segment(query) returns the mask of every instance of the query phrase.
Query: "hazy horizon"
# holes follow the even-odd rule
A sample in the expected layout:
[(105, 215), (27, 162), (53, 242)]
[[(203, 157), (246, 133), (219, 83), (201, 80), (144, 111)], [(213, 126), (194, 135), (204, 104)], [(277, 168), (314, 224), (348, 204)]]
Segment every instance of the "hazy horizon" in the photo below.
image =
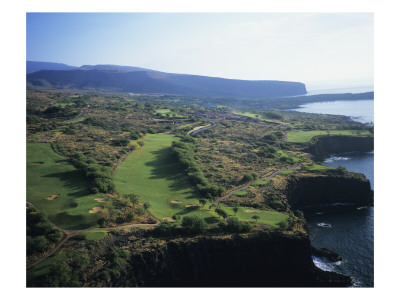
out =
[(296, 81), (305, 83), (309, 89), (338, 88), (373, 84), (373, 13), (368, 13), (27, 13), (27, 60), (62, 63), (73, 66), (105, 64), (132, 66), (156, 70), (164, 72), (248, 80), (271, 80)]

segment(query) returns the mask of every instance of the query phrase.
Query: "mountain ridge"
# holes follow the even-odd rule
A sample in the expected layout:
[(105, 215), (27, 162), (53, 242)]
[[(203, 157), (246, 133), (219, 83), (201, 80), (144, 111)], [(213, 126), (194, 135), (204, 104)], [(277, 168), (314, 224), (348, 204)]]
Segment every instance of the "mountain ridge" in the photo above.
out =
[(61, 89), (101, 90), (117, 92), (152, 93), (173, 94), (190, 96), (211, 97), (223, 97), (256, 98), (303, 95), (307, 93), (306, 88), (304, 83), (297, 82), (270, 80), (248, 80), (232, 79), (195, 75), (169, 73), (135, 67), (111, 65), (94, 65), (96, 66), (85, 65), (79, 68), (65, 65), (61, 66), (56, 65), (57, 68), (65, 67), (69, 67), (74, 69), (41, 70), (27, 74), (27, 86), (46, 87)]

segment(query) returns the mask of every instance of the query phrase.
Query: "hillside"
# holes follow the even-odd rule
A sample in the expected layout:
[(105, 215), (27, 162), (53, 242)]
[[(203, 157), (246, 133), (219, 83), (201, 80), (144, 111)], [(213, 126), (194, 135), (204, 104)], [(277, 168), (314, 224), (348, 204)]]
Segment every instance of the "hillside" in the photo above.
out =
[(282, 81), (253, 81), (228, 79), (212, 77), (178, 74), (164, 73), (156, 71), (142, 71), (139, 67), (138, 70), (114, 66), (99, 66), (94, 68), (86, 66), (76, 70), (44, 70), (27, 75), (27, 86), (47, 87), (63, 89), (101, 90), (106, 91), (140, 93), (157, 93), (204, 97), (229, 97), (258, 98), (302, 95), (306, 93), (306, 88), (303, 83)]
[(31, 61), (27, 61), (26, 64), (26, 73), (28, 74), (36, 72), (42, 70), (73, 70), (78, 69), (78, 67), (70, 66), (65, 64), (59, 63), (45, 62)]

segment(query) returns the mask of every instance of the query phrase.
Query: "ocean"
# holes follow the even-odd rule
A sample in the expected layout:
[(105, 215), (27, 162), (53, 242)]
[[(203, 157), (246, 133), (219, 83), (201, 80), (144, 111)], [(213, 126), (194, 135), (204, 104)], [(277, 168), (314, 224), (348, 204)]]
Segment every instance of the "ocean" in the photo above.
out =
[[(313, 246), (319, 248), (327, 247), (342, 256), (343, 262), (334, 263), (313, 256), (315, 265), (324, 270), (334, 271), (351, 276), (356, 282), (354, 287), (374, 287), (374, 207), (357, 207), (340, 205), (340, 198), (338, 204), (331, 207), (315, 208), (304, 211), (308, 224), (309, 235)], [(296, 110), (305, 112), (346, 115), (357, 121), (366, 123), (373, 122), (373, 100), (361, 101), (341, 101), (323, 102), (307, 104)], [(370, 180), (372, 190), (374, 186), (374, 151), (365, 153), (356, 152), (335, 154), (325, 160), (324, 165), (333, 167), (344, 166), (349, 171), (362, 173)]]

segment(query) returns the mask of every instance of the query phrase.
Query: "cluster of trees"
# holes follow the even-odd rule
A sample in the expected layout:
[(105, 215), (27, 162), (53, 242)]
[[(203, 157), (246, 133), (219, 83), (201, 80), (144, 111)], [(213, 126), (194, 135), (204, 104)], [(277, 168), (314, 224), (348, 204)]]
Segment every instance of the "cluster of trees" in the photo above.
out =
[(244, 174), (241, 180), (241, 183), (245, 183), (249, 182), (258, 178), (258, 175), (256, 173), (252, 173), (250, 174)]
[(267, 145), (263, 147), (262, 148), (257, 154), (263, 157), (270, 158), (276, 158), (277, 154), (277, 149), (274, 147)]
[(89, 181), (90, 185), (91, 192), (96, 193), (102, 192), (105, 193), (111, 192), (115, 187), (112, 181), (111, 174), (111, 168), (107, 166), (102, 166), (97, 163), (93, 158), (86, 159), (86, 157), (81, 153), (79, 152), (74, 154), (71, 158), (72, 162), (78, 169), (82, 170)]
[(201, 167), (199, 163), (195, 160), (195, 156), (196, 140), (192, 137), (188, 136), (184, 136), (180, 142), (173, 141), (172, 148), (174, 153), (183, 166), (191, 182), (196, 185), (198, 191), (201, 196), (208, 199), (211, 199), (221, 195), (225, 191), (222, 187), (210, 184), (210, 182), (205, 178)]
[(42, 213), (38, 212), (32, 207), (27, 207), (27, 240), (26, 238), (27, 245), (27, 256), (31, 255), (43, 253), (52, 248), (53, 244), (55, 244), (62, 237), (62, 233), (58, 229), (54, 228), (51, 224), (45, 217)]
[(126, 138), (118, 138), (120, 139), (113, 140), (112, 144), (116, 146), (120, 146), (124, 147), (129, 145), (130, 144), (130, 140)]
[(246, 233), (250, 232), (253, 228), (251, 224), (242, 222), (240, 221), (235, 217), (229, 217), (226, 223), (222, 222), (221, 221), (218, 225), (221, 230), (225, 232), (234, 233), (238, 233), (236, 234), (242, 233)]

